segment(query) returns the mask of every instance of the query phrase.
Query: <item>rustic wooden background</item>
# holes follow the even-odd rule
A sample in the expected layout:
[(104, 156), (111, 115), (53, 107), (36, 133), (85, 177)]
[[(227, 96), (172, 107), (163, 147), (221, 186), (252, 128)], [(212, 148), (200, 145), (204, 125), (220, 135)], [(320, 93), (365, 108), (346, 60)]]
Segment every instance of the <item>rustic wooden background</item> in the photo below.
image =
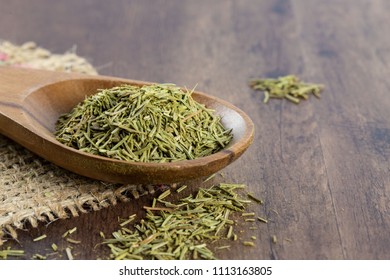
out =
[[(248, 230), (247, 222), (239, 222), (241, 240), (256, 236), (255, 247), (243, 247), (240, 242), (231, 242), (231, 249), (217, 253), (219, 259), (390, 259), (390, 92), (390, 0), (332, 0), (324, 1), (286, 0), (200, 1), (182, 0), (132, 1), (118, 0), (80, 1), (76, 0), (60, 1), (39, 0), (32, 2), (19, 0), (11, 1), (0, 0), (0, 38), (20, 44), (32, 40), (54, 52), (62, 53), (76, 44), (79, 55), (89, 58), (102, 74), (158, 82), (172, 82), (182, 86), (192, 87), (227, 100), (244, 110), (254, 120), (256, 131), (254, 143), (241, 158), (223, 171), (226, 177), (216, 176), (214, 182), (234, 182), (247, 184), (249, 190), (264, 200), (264, 205), (252, 205), (252, 210), (267, 217), (271, 222), (259, 226), (258, 231)], [(112, 232), (118, 227), (117, 218), (129, 216), (150, 202), (151, 197), (143, 197), (130, 203), (124, 203), (75, 218), (59, 221), (20, 233), (20, 247), (25, 250), (27, 259), (36, 253), (45, 254), (51, 243), (58, 243), (66, 230), (76, 226), (78, 230), (72, 238), (83, 241), (72, 250), (76, 259), (106, 258), (109, 252), (105, 247), (94, 247), (100, 240), (99, 231)], [(252, 77), (274, 77), (285, 74), (296, 74), (305, 80), (324, 84), (326, 88), (321, 99), (312, 98), (298, 105), (282, 100), (272, 100), (267, 104), (262, 104), (262, 95), (250, 89), (247, 84)], [(186, 182), (192, 186), (186, 193), (194, 192), (203, 182)], [(32, 238), (44, 233), (49, 237), (40, 242), (32, 242)], [(271, 235), (278, 237), (276, 244), (271, 241)]]

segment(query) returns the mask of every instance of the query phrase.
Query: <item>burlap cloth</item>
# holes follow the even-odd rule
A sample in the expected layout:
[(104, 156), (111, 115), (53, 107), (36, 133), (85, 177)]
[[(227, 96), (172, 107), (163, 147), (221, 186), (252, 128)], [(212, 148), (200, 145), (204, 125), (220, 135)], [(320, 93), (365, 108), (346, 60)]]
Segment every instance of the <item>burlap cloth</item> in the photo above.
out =
[[(47, 222), (73, 217), (85, 212), (98, 210), (115, 204), (119, 201), (127, 201), (145, 194), (153, 192), (153, 186), (121, 185), (109, 184), (85, 178), (69, 172), (50, 163), (35, 155), (6, 137), (0, 134), (0, 246), (6, 238), (17, 238), (17, 228), (24, 229), (31, 226), (36, 227), (40, 221)], [(97, 74), (96, 69), (83, 58), (76, 55), (75, 48), (63, 54), (54, 54), (32, 42), (28, 42), (20, 46), (12, 44), (9, 42), (0, 40), (0, 65), (15, 65), (19, 67), (28, 67), (59, 71), (76, 72), (90, 74)]]

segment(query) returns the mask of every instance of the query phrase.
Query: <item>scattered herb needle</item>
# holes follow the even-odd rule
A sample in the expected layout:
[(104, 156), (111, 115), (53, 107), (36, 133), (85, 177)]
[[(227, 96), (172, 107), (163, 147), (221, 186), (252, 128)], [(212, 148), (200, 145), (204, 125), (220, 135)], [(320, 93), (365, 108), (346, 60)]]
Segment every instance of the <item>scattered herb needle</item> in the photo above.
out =
[(252, 80), (249, 84), (252, 89), (261, 91), (264, 93), (264, 97), (263, 102), (266, 103), (268, 102), (270, 98), (284, 98), (296, 104), (300, 103), (300, 101), (308, 99), (311, 94), (319, 98), (320, 94), (324, 87), (323, 85), (317, 84), (306, 83), (300, 80), (297, 76), (293, 75), (289, 75), (281, 77), (277, 78), (257, 79)]
[(252, 200), (260, 204), (263, 204), (263, 201), (259, 198), (258, 198), (252, 194), (251, 193), (247, 193), (247, 196)]
[(250, 201), (243, 199), (236, 191), (245, 187), (241, 184), (222, 184), (206, 188), (200, 188), (195, 196), (191, 195), (180, 200), (175, 209), (157, 206), (151, 207), (145, 206), (146, 212), (146, 217), (131, 227), (123, 227), (119, 230), (112, 233), (113, 238), (102, 241), (111, 249), (111, 259), (215, 259), (214, 254), (208, 246), (208, 242), (223, 239), (230, 239), (237, 240), (237, 236), (233, 232), (234, 221), (228, 218), (232, 212), (242, 212)]
[(250, 212), (246, 213), (242, 213), (242, 216), (245, 217), (251, 216), (255, 216), (255, 213), (253, 212)]
[(173, 84), (156, 84), (143, 86), (123, 85), (106, 89), (102, 89), (79, 104), (69, 113), (61, 116), (57, 122), (55, 135), (57, 140), (66, 145), (88, 153), (126, 161), (145, 162), (168, 162), (194, 159), (212, 154), (224, 148), (232, 138), (231, 130), (224, 127), (221, 122), (221, 117), (214, 114), (214, 111), (195, 101), (192, 97), (192, 91), (185, 91)]
[(230, 249), (230, 245), (224, 245), (226, 246), (221, 246), (216, 248), (216, 250), (221, 250)]
[(45, 239), (47, 236), (48, 235), (44, 234), (40, 236), (32, 240), (35, 242)]
[(245, 246), (249, 246), (254, 247), (255, 246), (254, 242), (248, 241), (244, 241), (243, 244)]
[(58, 247), (54, 242), (51, 246), (51, 247), (54, 252), (57, 252), (58, 251)]
[(257, 217), (258, 220), (264, 223), (268, 223), (268, 220), (262, 217)]
[(80, 244), (81, 242), (82, 241), (72, 239), (70, 238), (66, 238), (66, 241), (73, 244)]
[(69, 235), (73, 234), (77, 229), (77, 227), (75, 227), (71, 229), (66, 231), (62, 236), (64, 238), (68, 236)]
[(37, 253), (35, 254), (34, 254), (32, 258), (34, 259), (41, 260), (45, 260), (47, 257), (43, 255)]
[(9, 247), (10, 248), (8, 248), (4, 250), (0, 250), (0, 259), (6, 260), (8, 257), (19, 257), (24, 256), (24, 251), (22, 250), (14, 250)]
[[(136, 214), (132, 214), (134, 215), (130, 215), (129, 218), (121, 223), (120, 226), (123, 227), (128, 224), (135, 220), (136, 216)], [(104, 233), (103, 236), (104, 238)], [(102, 232), (101, 233), (102, 235)]]
[(68, 260), (74, 260), (74, 258), (72, 254), (71, 248), (67, 247), (65, 250), (68, 258)]
[(187, 187), (187, 185), (184, 185), (180, 187), (175, 191), (178, 193), (179, 193), (186, 189)]

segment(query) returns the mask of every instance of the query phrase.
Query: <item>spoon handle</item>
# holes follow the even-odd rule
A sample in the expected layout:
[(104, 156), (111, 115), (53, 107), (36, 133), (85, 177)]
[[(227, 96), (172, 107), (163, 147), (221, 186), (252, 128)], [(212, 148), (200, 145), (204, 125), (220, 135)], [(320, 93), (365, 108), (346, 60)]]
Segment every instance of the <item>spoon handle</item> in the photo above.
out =
[(18, 67), (0, 67), (0, 103), (20, 105), (24, 98), (28, 96), (30, 92), (36, 88), (45, 84), (49, 84), (60, 80), (65, 78), (69, 78), (69, 75), (61, 72), (48, 71), (44, 70), (27, 69)]
[[(42, 96), (38, 105), (36, 99), (28, 97), (37, 89), (63, 80), (80, 77), (80, 74), (73, 75), (68, 73), (64, 73), (51, 71), (28, 69), (16, 67), (0, 67), (0, 133), (25, 146), (27, 142), (31, 142), (31, 136), (35, 134), (43, 135), (38, 131), (40, 127), (45, 126), (38, 120), (44, 111), (50, 110), (50, 105), (47, 109), (45, 106), (51, 100), (45, 100), (48, 96)], [(46, 131), (49, 129), (46, 126)]]

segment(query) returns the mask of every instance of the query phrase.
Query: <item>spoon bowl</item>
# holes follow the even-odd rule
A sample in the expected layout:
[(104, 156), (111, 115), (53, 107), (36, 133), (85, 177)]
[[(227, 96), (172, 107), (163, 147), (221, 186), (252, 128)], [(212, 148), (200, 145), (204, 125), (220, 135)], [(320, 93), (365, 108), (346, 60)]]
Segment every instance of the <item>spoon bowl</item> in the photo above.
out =
[(164, 163), (153, 163), (133, 162), (113, 159), (86, 153), (67, 146), (57, 141), (54, 135), (55, 125), (60, 115), (67, 113), (87, 96), (94, 94), (98, 89), (109, 88), (123, 84), (130, 84), (139, 86), (153, 84), (149, 82), (138, 81), (106, 76), (95, 76), (73, 73), (68, 73), (7, 67), (0, 67), (0, 132), (41, 157), (63, 168), (84, 176), (99, 180), (116, 183), (146, 184), (175, 183), (211, 175), (227, 166), (241, 156), (247, 149), (253, 141), (254, 133), (254, 125), (250, 118), (242, 111), (233, 105), (223, 100), (195, 90), (192, 95), (193, 99), (209, 108), (214, 109), (216, 114), (222, 116), (222, 124), (227, 128), (232, 130), (233, 138), (226, 148), (216, 153), (198, 159)]

